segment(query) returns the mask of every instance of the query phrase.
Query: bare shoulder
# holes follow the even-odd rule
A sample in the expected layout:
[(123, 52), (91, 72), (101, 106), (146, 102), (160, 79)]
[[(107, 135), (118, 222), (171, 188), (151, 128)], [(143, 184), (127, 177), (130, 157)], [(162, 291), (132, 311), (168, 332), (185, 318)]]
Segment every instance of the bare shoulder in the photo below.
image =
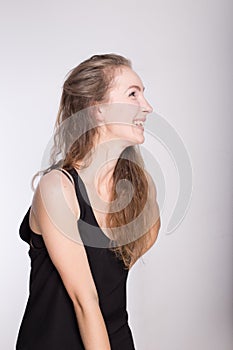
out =
[(68, 207), (72, 212), (75, 216), (77, 220), (80, 215), (80, 210), (75, 190), (73, 179), (67, 171), (68, 176), (69, 174), (70, 180), (61, 170), (54, 169), (49, 172), (43, 175), (39, 181), (34, 194), (32, 204), (32, 210), (36, 216), (36, 213), (42, 205), (48, 208), (60, 207), (60, 209), (64, 208), (64, 205)]
[(37, 186), (33, 200), (33, 208), (38, 224), (39, 229), (42, 235), (49, 255), (53, 263), (60, 275), (67, 291), (77, 310), (83, 310), (94, 303), (98, 302), (98, 295), (90, 268), (85, 248), (83, 244), (77, 223), (77, 212), (78, 204), (74, 205), (74, 201), (77, 201), (74, 185), (65, 174), (57, 170), (53, 170), (42, 176)]

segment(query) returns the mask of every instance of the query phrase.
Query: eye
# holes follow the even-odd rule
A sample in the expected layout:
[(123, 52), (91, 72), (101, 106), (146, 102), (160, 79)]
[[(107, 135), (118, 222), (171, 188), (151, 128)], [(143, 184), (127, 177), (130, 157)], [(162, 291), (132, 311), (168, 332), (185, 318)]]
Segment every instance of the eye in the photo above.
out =
[(136, 91), (132, 91), (129, 95), (130, 98), (131, 96), (136, 97)]

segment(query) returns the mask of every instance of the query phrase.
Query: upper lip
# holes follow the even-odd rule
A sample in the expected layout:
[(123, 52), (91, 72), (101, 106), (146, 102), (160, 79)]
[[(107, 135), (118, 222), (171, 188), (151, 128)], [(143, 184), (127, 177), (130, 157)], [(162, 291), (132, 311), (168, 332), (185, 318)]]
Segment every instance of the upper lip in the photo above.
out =
[(136, 121), (141, 121), (145, 122), (146, 120), (146, 118), (137, 118), (133, 120)]

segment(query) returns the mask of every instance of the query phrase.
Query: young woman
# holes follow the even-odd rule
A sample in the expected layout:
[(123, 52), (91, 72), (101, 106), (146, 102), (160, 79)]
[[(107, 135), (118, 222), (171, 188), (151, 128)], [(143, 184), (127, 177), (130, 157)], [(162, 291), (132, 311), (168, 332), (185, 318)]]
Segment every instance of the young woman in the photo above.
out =
[(94, 55), (72, 70), (64, 84), (56, 126), (50, 166), (44, 171), (35, 190), (32, 202), (20, 226), (20, 237), (30, 245), (29, 255), (31, 259), (30, 292), (24, 316), (20, 327), (16, 346), (16, 350), (135, 350), (132, 334), (128, 322), (128, 315), (126, 307), (126, 284), (128, 273), (136, 261), (153, 245), (156, 240), (160, 226), (159, 211), (156, 199), (156, 189), (152, 179), (145, 169), (138, 145), (144, 142), (144, 123), (152, 108), (144, 97), (144, 89), (141, 79), (132, 69), (130, 60), (115, 54)]

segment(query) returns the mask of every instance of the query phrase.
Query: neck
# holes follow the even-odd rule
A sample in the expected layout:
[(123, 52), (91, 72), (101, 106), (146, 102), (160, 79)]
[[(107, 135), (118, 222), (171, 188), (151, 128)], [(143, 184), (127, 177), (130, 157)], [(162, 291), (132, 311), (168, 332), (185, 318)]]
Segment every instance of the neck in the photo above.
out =
[(86, 184), (95, 184), (97, 190), (101, 193), (100, 187), (104, 188), (107, 192), (111, 190), (111, 182), (113, 173), (117, 162), (121, 154), (125, 148), (129, 146), (128, 143), (120, 139), (115, 139), (106, 142), (102, 142), (97, 143), (97, 144), (92, 152), (91, 161), (89, 166), (78, 171), (82, 178)]

